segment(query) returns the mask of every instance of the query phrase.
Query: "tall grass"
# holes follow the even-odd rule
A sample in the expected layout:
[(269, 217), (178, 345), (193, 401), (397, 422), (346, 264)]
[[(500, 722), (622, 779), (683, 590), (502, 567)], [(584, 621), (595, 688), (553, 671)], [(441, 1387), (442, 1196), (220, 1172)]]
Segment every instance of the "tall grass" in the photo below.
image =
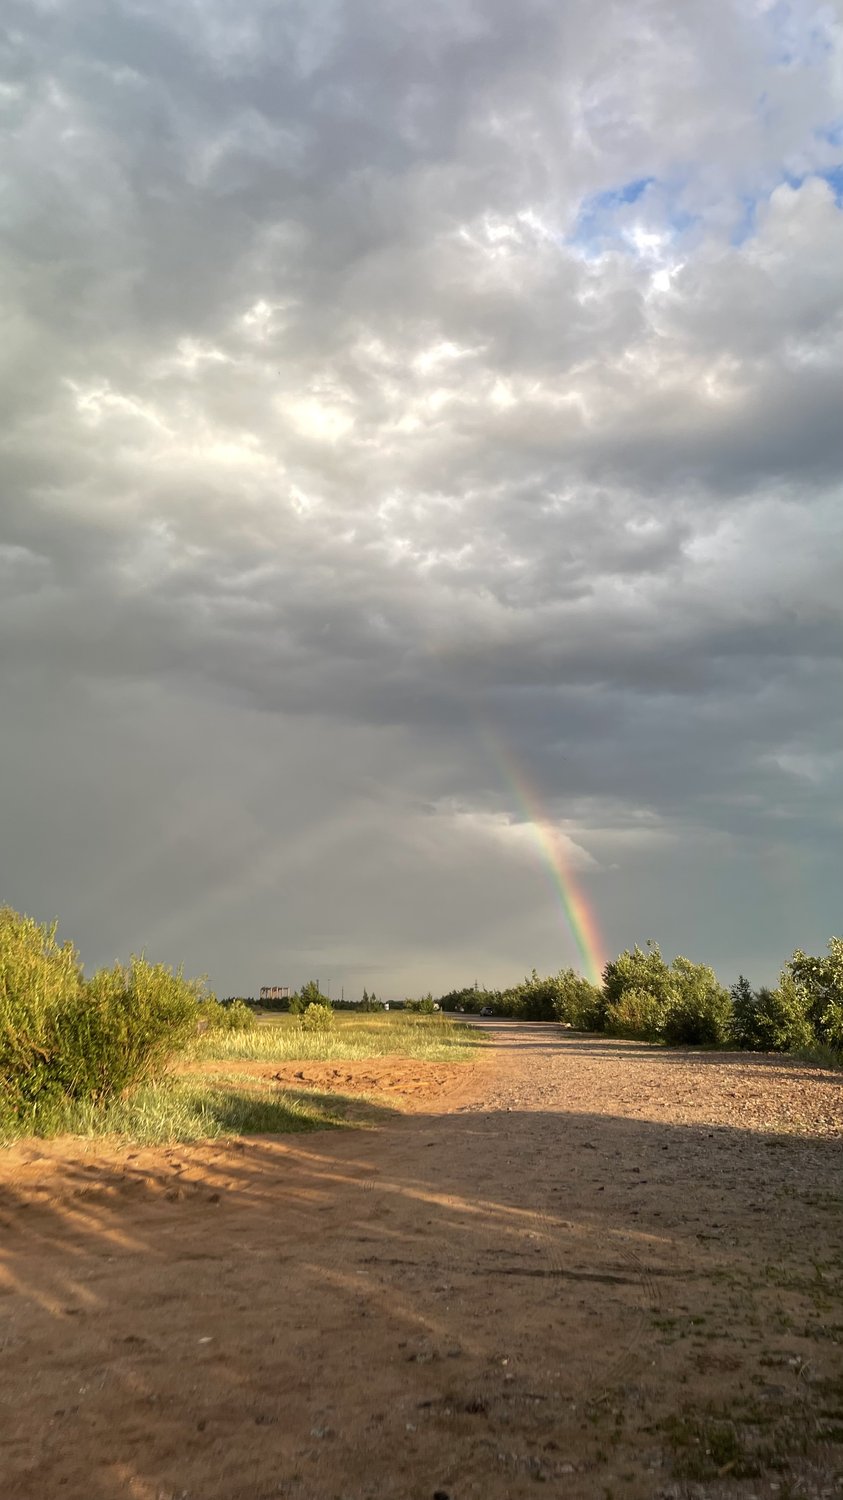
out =
[(340, 1125), (346, 1121), (345, 1100), (322, 1094), (295, 1095), (277, 1088), (233, 1087), (217, 1080), (169, 1079), (137, 1086), (124, 1096), (107, 1102), (62, 1097), (47, 1100), (27, 1121), (0, 1120), (0, 1142), (7, 1143), (22, 1136), (52, 1137), (65, 1134), (88, 1137), (118, 1136), (140, 1144), (159, 1144), (254, 1134), (284, 1134)]
[(437, 1017), (392, 1015), (383, 1017), (338, 1017), (339, 1024), (331, 1031), (309, 1032), (293, 1023), (264, 1025), (243, 1033), (206, 1033), (193, 1043), (190, 1055), (198, 1060), (337, 1061), (396, 1056), (428, 1061), (465, 1061), (484, 1038), (476, 1029)]

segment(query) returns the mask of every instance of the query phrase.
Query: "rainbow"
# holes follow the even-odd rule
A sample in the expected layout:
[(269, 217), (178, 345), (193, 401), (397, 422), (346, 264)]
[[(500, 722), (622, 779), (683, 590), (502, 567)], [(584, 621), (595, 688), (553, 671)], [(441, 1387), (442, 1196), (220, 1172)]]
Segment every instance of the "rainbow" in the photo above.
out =
[(565, 920), (577, 947), (585, 975), (592, 983), (600, 984), (604, 964), (603, 945), (594, 911), (590, 908), (582, 891), (578, 887), (566, 853), (564, 841), (547, 810), (543, 807), (540, 790), (530, 780), (527, 773), (496, 731), (486, 726), (483, 731), (484, 744), (488, 748), (526, 821), (531, 827), (537, 847), (549, 874), (554, 891), (558, 895)]

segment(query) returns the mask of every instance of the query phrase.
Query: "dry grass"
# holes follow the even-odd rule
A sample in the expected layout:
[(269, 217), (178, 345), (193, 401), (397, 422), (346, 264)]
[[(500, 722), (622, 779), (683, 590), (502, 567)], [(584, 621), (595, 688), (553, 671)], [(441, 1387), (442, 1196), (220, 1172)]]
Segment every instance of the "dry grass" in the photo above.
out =
[(421, 1016), (398, 1013), (362, 1016), (339, 1012), (330, 1030), (306, 1032), (296, 1023), (297, 1017), (282, 1015), (266, 1019), (249, 1032), (208, 1033), (198, 1039), (190, 1052), (195, 1060), (311, 1061), (327, 1062), (389, 1056), (397, 1056), (435, 1062), (468, 1060), (484, 1037), (477, 1029), (455, 1023), (441, 1016)]

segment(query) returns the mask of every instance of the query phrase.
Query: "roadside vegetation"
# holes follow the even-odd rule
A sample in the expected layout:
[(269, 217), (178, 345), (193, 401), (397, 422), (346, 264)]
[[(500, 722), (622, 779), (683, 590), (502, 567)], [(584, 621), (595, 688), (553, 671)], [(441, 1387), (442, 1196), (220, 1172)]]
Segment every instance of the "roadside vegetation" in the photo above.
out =
[[(464, 1060), (479, 1040), (476, 1034), (438, 1015), (371, 1014), (339, 1017), (312, 982), (296, 998), (292, 1013), (260, 1023), (253, 1009), (240, 998), (223, 1004), (208, 992), (206, 983), (137, 956), (86, 978), (74, 945), (59, 942), (55, 925), (44, 926), (8, 908), (0, 908), (0, 1141), (29, 1136), (118, 1134), (142, 1141), (186, 1140), (252, 1132), (284, 1132), (340, 1123), (350, 1116), (336, 1096), (296, 1093), (247, 1077), (202, 1076), (204, 1061), (324, 1061), (398, 1055), (427, 1060)], [(182, 1076), (172, 1076), (175, 1063), (182, 1065)]]
[(439, 999), (443, 1011), (493, 1014), (537, 1021), (557, 1021), (574, 1029), (673, 1045), (728, 1047), (757, 1051), (793, 1053), (832, 1066), (843, 1066), (843, 939), (835, 937), (829, 940), (827, 956), (812, 957), (797, 949), (783, 968), (777, 988), (753, 988), (743, 975), (727, 990), (710, 967), (679, 956), (669, 964), (655, 943), (633, 947), (605, 965), (601, 985), (594, 985), (570, 968), (542, 978), (535, 971), (521, 983), (499, 992), (473, 987), (450, 992)]
[(308, 1028), (306, 1012), (300, 1023), (295, 1016), (279, 1016), (267, 1024), (255, 1024), (250, 1030), (233, 1032), (214, 1031), (198, 1036), (190, 1048), (192, 1057), (208, 1060), (325, 1061), (351, 1060), (395, 1055), (426, 1061), (462, 1061), (468, 1059), (478, 1040), (477, 1033), (444, 1017), (423, 1017), (396, 1012), (378, 1016), (359, 1017), (329, 1013), (332, 1019), (326, 1024)]
[(390, 1013), (370, 995), (353, 1013), (337, 1011), (312, 980), (288, 1000), (286, 1012), (258, 1017), (254, 1005), (239, 997), (220, 1003), (204, 983), (138, 956), (86, 977), (74, 945), (58, 941), (55, 926), (42, 926), (8, 908), (0, 908), (0, 1140), (29, 1135), (120, 1133), (144, 1140), (192, 1139), (210, 1135), (310, 1128), (339, 1121), (315, 1098), (286, 1095), (276, 1086), (201, 1074), (202, 1064), (226, 1062), (327, 1062), (398, 1056), (432, 1062), (466, 1060), (483, 1037), (441, 1012), (488, 1013), (563, 1024), (574, 1029), (668, 1044), (794, 1053), (836, 1066), (843, 1064), (843, 939), (831, 938), (826, 957), (811, 957), (798, 949), (784, 967), (778, 987), (754, 990), (743, 976), (727, 991), (710, 967), (680, 957), (668, 963), (655, 943), (625, 951), (606, 965), (598, 987), (570, 969), (543, 978), (534, 971), (523, 983), (502, 991), (470, 989), (410, 1001)]
[(306, 1131), (345, 1123), (347, 1115), (343, 1100), (326, 1093), (295, 1093), (252, 1080), (236, 1083), (223, 1077), (205, 1078), (195, 1075), (182, 1078), (164, 1077), (104, 1101), (82, 1098), (52, 1098), (26, 1125), (6, 1123), (5, 1140), (30, 1134), (46, 1137), (65, 1135), (90, 1137), (119, 1136), (140, 1144), (160, 1144), (253, 1134), (273, 1134)]

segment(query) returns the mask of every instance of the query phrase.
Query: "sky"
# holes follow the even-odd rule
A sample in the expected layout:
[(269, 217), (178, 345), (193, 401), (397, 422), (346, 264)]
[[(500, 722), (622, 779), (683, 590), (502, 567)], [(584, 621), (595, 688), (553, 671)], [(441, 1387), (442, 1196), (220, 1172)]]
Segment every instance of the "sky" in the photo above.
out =
[(0, 475), (0, 901), (60, 925), (90, 968), (138, 952), (207, 976), (223, 996), (316, 977), (335, 996), (420, 994), (596, 962), (639, 940), (768, 983), (796, 945), (817, 953), (841, 926), (843, 554), (843, 11), (839, 5), (760, 0), (427, 0), (114, 0), (9, 0), (0, 53)]

